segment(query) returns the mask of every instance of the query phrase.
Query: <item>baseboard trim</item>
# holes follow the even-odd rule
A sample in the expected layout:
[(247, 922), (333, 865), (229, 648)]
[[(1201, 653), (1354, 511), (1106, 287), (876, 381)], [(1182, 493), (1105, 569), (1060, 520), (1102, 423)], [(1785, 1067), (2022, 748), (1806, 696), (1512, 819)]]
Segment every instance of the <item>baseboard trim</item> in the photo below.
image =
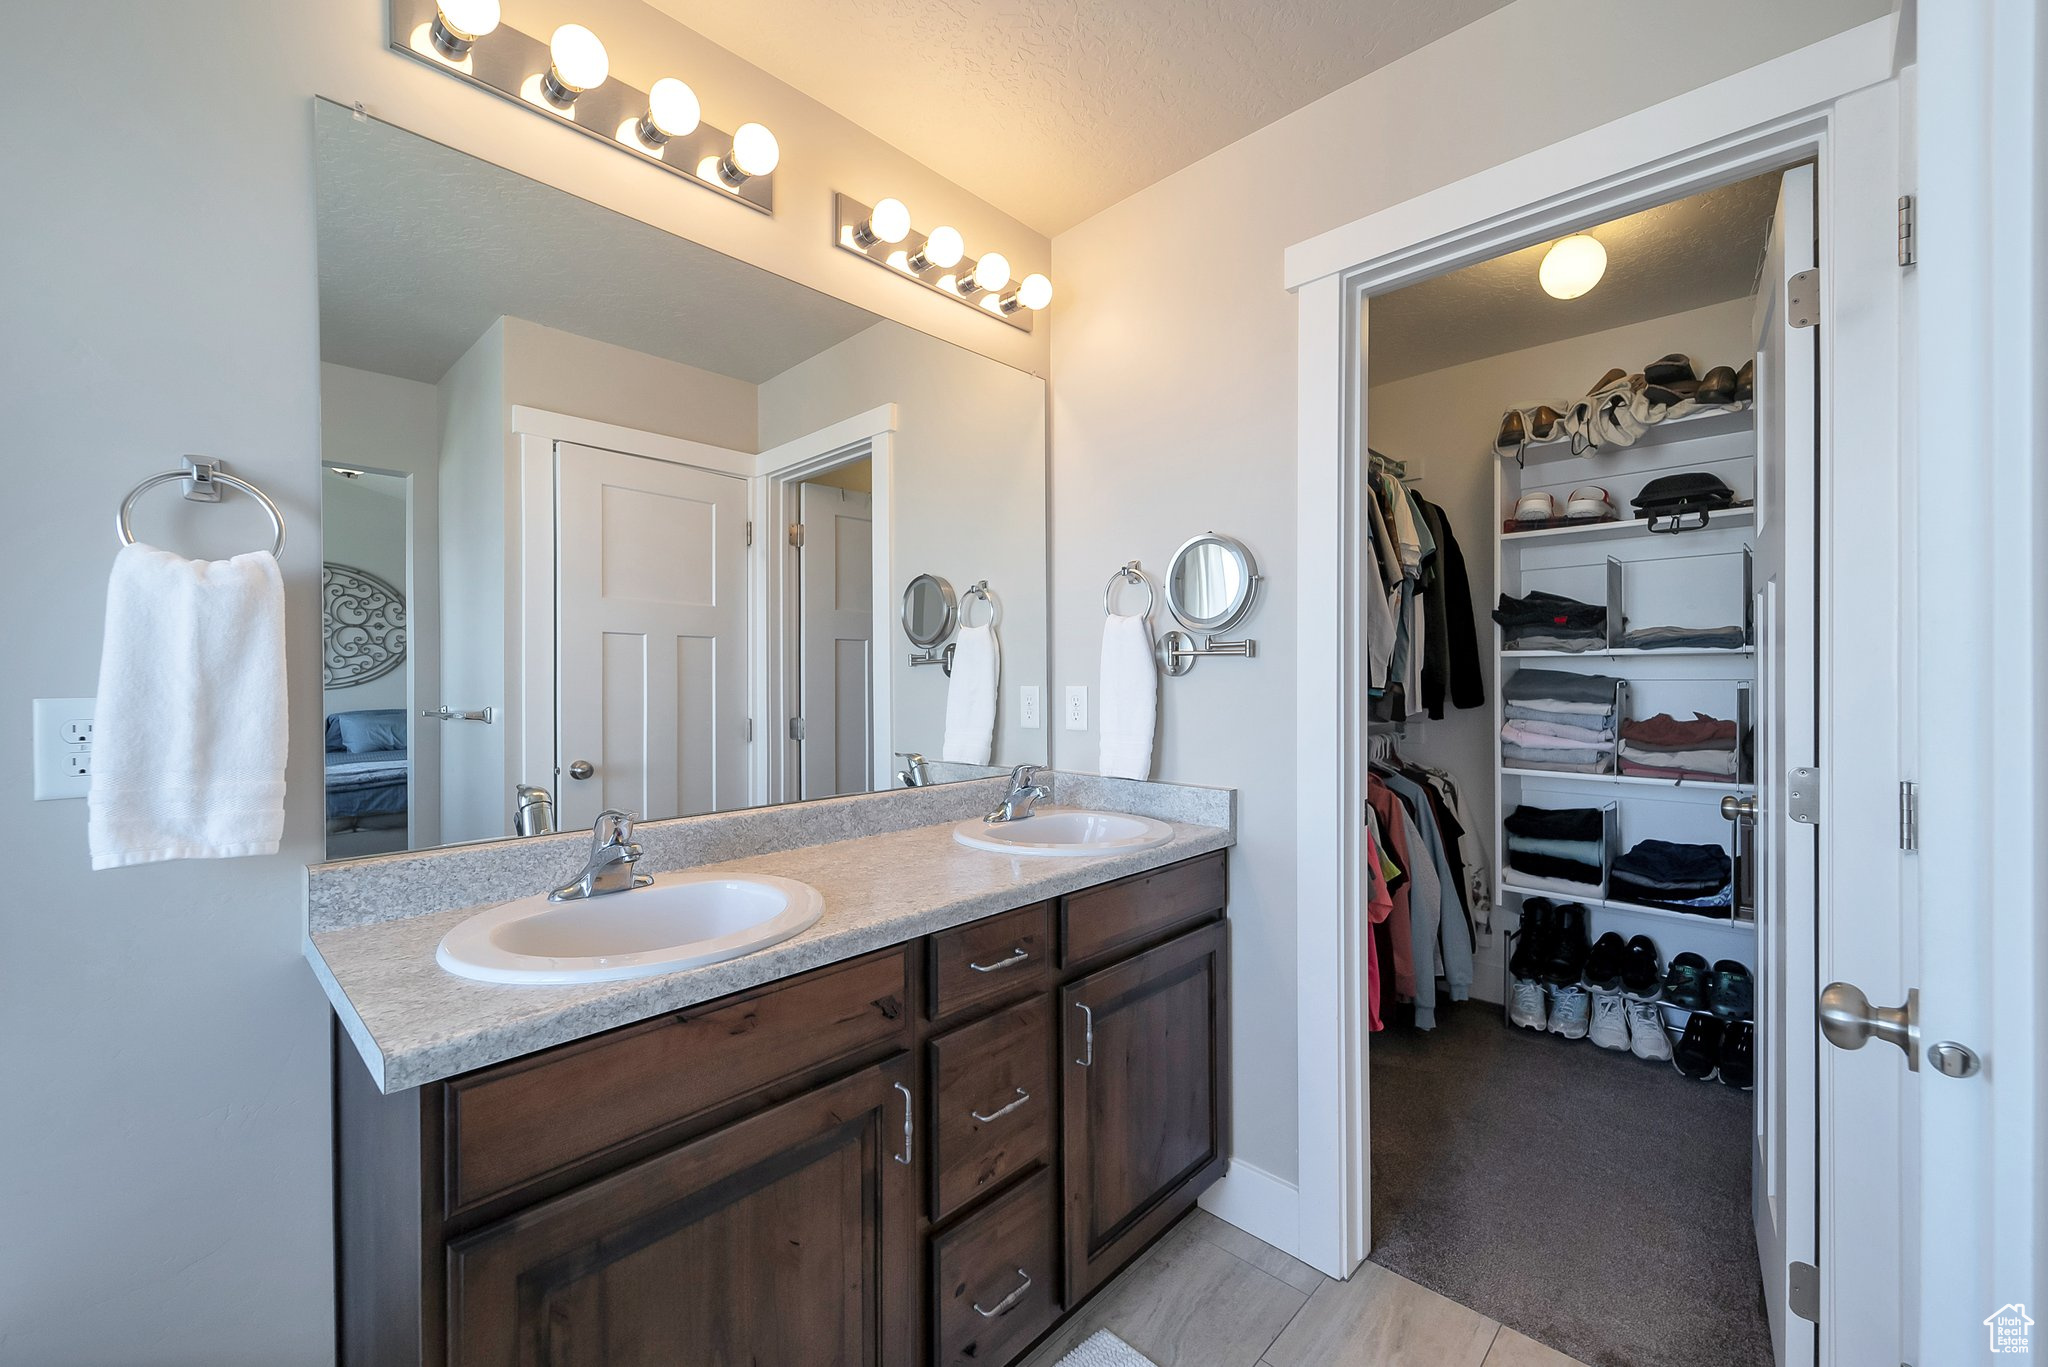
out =
[(1300, 1210), (1298, 1186), (1239, 1158), (1233, 1158), (1224, 1176), (1203, 1194), (1198, 1203), (1208, 1212), (1289, 1255), (1298, 1255), (1300, 1244)]

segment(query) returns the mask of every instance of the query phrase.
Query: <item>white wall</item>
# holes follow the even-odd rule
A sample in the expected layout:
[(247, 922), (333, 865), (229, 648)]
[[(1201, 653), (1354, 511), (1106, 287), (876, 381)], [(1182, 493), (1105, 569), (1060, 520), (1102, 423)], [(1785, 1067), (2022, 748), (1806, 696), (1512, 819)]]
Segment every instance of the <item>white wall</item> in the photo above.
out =
[[(721, 125), (759, 117), (781, 136), (780, 213), (766, 219), (386, 50), (379, 0), (308, 4), (221, 0), (151, 5), (81, 2), (8, 10), (7, 44), (15, 81), (0, 177), (32, 212), (0, 214), (6, 329), (0, 331), (0, 416), (14, 448), (64, 477), (12, 530), (19, 562), (36, 567), (37, 592), (0, 599), (0, 637), (17, 663), (0, 677), (0, 821), (10, 887), (0, 922), (0, 1359), (54, 1367), (90, 1363), (319, 1364), (333, 1353), (328, 1010), (299, 954), (302, 864), (320, 858), (321, 744), (317, 583), (320, 430), (310, 100), (322, 93), (500, 164), (1014, 363), (1044, 369), (1046, 329), (1029, 336), (890, 277), (830, 245), (830, 190), (896, 194), (1008, 253), (1021, 271), (1048, 268), (1045, 240), (814, 103), (631, 0), (579, 0), (574, 13), (610, 42), (619, 75), (642, 85), (672, 69), (690, 78)], [(83, 803), (30, 801), (28, 700), (94, 691), (114, 506), (129, 486), (188, 452), (216, 455), (279, 499), (292, 526), (286, 560), (292, 735), (285, 845), (278, 857), (87, 872)], [(268, 538), (261, 514), (241, 500), (203, 508), (158, 491), (137, 517), (149, 535), (190, 554), (228, 555)], [(109, 90), (131, 114), (114, 139), (79, 103)], [(546, 24), (537, 4), (507, 5), (512, 22)]]
[[(1282, 252), (1293, 243), (1888, 12), (1885, 0), (1821, 0), (1792, 7), (1767, 0), (1731, 0), (1706, 22), (1646, 14), (1629, 0), (1519, 0), (1125, 200), (1055, 239), (1052, 501), (1053, 688), (1096, 681), (1102, 585), (1115, 566), (1137, 557), (1156, 578), (1179, 543), (1206, 528), (1238, 536), (1254, 549), (1268, 578), (1263, 601), (1241, 630), (1260, 642), (1257, 660), (1203, 660), (1188, 677), (1163, 681), (1157, 778), (1240, 787), (1240, 843), (1232, 857), (1234, 1110), (1237, 1155), (1287, 1180), (1297, 1173), (1293, 799), (1295, 301), (1281, 287)], [(1094, 768), (1096, 734), (1053, 731), (1053, 762), (1061, 768)]]
[(510, 316), (505, 319), (505, 401), (751, 453), (759, 449), (756, 434), (756, 387), (748, 382)]
[[(1491, 629), (1494, 529), (1509, 510), (1495, 507), (1493, 443), (1503, 409), (1545, 402), (1560, 408), (1614, 366), (1637, 372), (1647, 362), (1675, 350), (1693, 356), (1701, 366), (1740, 365), (1750, 354), (1750, 298), (1741, 299), (1430, 372), (1370, 388), (1367, 400), (1367, 439), (1374, 450), (1421, 466), (1420, 494), (1445, 509), (1467, 566), (1488, 704), (1497, 692)], [(1405, 756), (1449, 770), (1474, 813), (1491, 812), (1497, 750), (1490, 705), (1462, 711), (1447, 706), (1442, 720), (1411, 719), (1401, 746)], [(1501, 937), (1497, 934), (1476, 946), (1474, 994), (1486, 1000), (1499, 1000)], [(1483, 821), (1480, 834), (1491, 869), (1498, 871), (1498, 832)], [(1601, 484), (1596, 466), (1589, 462), (1583, 483)], [(1512, 918), (1496, 914), (1495, 929), (1512, 928)]]

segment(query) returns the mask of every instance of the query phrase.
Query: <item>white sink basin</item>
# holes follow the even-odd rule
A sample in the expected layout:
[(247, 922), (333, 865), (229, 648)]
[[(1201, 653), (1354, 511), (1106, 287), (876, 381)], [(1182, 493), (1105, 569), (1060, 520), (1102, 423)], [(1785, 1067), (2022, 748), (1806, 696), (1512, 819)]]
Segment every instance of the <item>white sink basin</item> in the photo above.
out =
[(967, 847), (1009, 854), (1048, 856), (1087, 856), (1143, 850), (1166, 843), (1173, 838), (1172, 828), (1166, 823), (1147, 817), (1121, 813), (1042, 806), (1026, 819), (990, 824), (977, 817), (955, 825), (954, 840)]
[(487, 982), (519, 984), (571, 984), (650, 976), (732, 959), (789, 939), (816, 923), (824, 909), (822, 894), (805, 883), (766, 875), (727, 876), (689, 872), (660, 875), (646, 888), (553, 904), (542, 894), (488, 908), (466, 919), (447, 934), (437, 949), (437, 962), (450, 973)]

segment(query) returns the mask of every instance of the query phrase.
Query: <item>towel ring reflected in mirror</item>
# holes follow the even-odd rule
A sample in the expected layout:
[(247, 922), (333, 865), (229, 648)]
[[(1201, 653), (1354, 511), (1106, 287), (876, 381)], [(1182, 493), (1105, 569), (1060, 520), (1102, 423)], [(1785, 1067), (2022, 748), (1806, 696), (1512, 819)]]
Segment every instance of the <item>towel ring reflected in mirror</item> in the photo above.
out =
[(1249, 548), (1237, 539), (1209, 531), (1187, 541), (1175, 554), (1165, 579), (1168, 609), (1184, 630), (1169, 630), (1158, 645), (1163, 670), (1171, 678), (1187, 673), (1197, 659), (1206, 656), (1256, 657), (1256, 641), (1249, 639), (1230, 641), (1216, 638), (1242, 621), (1251, 611), (1262, 578)]

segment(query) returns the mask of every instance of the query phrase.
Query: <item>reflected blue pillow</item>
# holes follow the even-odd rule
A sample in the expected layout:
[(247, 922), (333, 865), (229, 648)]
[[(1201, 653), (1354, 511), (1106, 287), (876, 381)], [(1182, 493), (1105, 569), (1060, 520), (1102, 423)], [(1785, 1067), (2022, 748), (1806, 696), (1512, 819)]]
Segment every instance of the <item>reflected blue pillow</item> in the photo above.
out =
[(404, 709), (376, 709), (338, 713), (330, 720), (338, 726), (343, 746), (350, 753), (363, 753), (377, 751), (403, 750), (407, 747)]
[(330, 753), (344, 751), (346, 747), (343, 740), (338, 715), (330, 713), (325, 720), (325, 750)]

